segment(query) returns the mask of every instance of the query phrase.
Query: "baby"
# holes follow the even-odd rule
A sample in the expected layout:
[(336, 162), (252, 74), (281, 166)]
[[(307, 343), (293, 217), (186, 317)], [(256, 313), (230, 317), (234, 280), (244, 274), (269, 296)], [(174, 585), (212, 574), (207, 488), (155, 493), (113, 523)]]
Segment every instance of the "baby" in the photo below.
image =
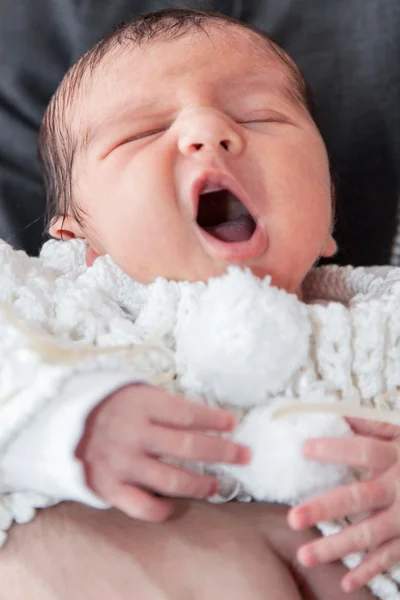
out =
[[(82, 57), (65, 76), (44, 117), (40, 138), (40, 152), (47, 194), (49, 230), (53, 237), (68, 240), (80, 238), (86, 242), (86, 265), (91, 267), (99, 256), (109, 255), (122, 271), (137, 282), (148, 284), (160, 276), (177, 281), (204, 281), (224, 273), (230, 264), (248, 267), (259, 279), (269, 275), (273, 285), (302, 297), (302, 281), (319, 258), (332, 256), (337, 248), (332, 237), (332, 185), (326, 148), (314, 121), (306, 83), (296, 65), (276, 44), (254, 30), (219, 15), (179, 11), (142, 16), (116, 30)], [(29, 401), (38, 415), (9, 445), (3, 459), (3, 491), (30, 489), (99, 506), (114, 505), (135, 518), (161, 522), (171, 514), (171, 505), (162, 496), (211, 497), (219, 487), (214, 477), (190, 472), (159, 460), (158, 456), (189, 461), (244, 464), (250, 460), (249, 449), (213, 434), (233, 430), (236, 420), (225, 411), (195, 404), (146, 384), (139, 376), (110, 370), (93, 375), (53, 368), (50, 374), (60, 397), (45, 411), (41, 411), (44, 381), (29, 390)], [(383, 549), (344, 578), (343, 589), (353, 591), (400, 559), (395, 516), (396, 480), (388, 476), (387, 485), (372, 497), (360, 497), (357, 484), (292, 510), (288, 518), (293, 529), (348, 514), (348, 496), (358, 503), (358, 511), (383, 509), (387, 535), (379, 541)], [(364, 452), (364, 466), (383, 472), (398, 465), (397, 428), (388, 430), (353, 422), (360, 434), (345, 447), (350, 453)], [(299, 559), (305, 566), (330, 561), (373, 545), (367, 535), (356, 543), (349, 528), (345, 537), (320, 540), (299, 550)], [(331, 461), (344, 442), (310, 443), (307, 448), (308, 457)], [(364, 437), (370, 435), (395, 441), (385, 442)]]

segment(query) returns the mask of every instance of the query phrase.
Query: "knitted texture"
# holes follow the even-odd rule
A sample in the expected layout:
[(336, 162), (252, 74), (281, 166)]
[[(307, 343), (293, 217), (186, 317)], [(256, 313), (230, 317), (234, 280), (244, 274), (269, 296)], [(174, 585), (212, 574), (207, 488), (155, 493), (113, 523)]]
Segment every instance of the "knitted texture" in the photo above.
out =
[[(232, 437), (252, 448), (252, 464), (242, 467), (215, 465), (209, 469), (222, 480), (217, 502), (233, 498), (296, 503), (315, 494), (352, 480), (353, 475), (345, 466), (320, 464), (302, 459), (301, 446), (309, 437), (352, 435), (343, 418), (328, 412), (334, 407), (346, 415), (350, 410), (382, 408), (379, 418), (397, 418), (397, 393), (400, 386), (400, 269), (387, 267), (373, 268), (325, 267), (312, 270), (303, 285), (304, 301), (271, 286), (269, 279), (259, 280), (248, 271), (231, 268), (227, 274), (204, 283), (170, 282), (160, 278), (146, 287), (127, 277), (108, 256), (98, 258), (90, 269), (84, 265), (85, 243), (79, 240), (66, 243), (51, 241), (44, 245), (40, 258), (31, 258), (0, 243), (0, 308), (1, 362), (0, 395), (0, 453), (42, 407), (50, 403), (64, 382), (75, 373), (105, 369), (134, 370), (147, 380), (185, 394), (192, 401), (225, 406), (237, 414), (241, 422)], [(27, 494), (3, 494), (0, 523), (4, 531), (18, 514), (12, 503), (25, 497), (25, 518), (32, 515), (32, 507), (44, 505), (46, 499), (33, 497), (35, 490), (26, 490)], [(396, 570), (392, 574), (376, 577), (370, 587), (379, 598), (391, 600), (398, 597)], [(339, 522), (321, 525), (322, 532), (327, 535), (347, 525)], [(289, 416), (276, 419), (277, 410), (289, 407)], [(316, 414), (295, 413), (303, 408)], [(202, 471), (205, 465), (187, 465)], [(22, 381), (20, 361), (25, 361)], [(358, 561), (361, 557), (351, 557), (346, 561)]]

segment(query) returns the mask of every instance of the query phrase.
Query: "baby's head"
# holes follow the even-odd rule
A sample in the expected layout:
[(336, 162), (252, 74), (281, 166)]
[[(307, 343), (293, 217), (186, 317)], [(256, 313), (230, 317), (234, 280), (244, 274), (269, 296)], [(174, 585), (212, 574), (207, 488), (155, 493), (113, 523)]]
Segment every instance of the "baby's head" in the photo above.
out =
[(249, 267), (260, 278), (270, 273), (274, 284), (295, 292), (318, 257), (333, 255), (331, 182), (326, 148), (310, 113), (306, 83), (296, 66), (276, 44), (256, 31), (220, 15), (173, 9), (136, 18), (112, 33), (80, 59), (65, 76), (45, 115), (40, 136), (40, 152), (44, 171), (52, 235), (65, 238), (80, 237), (88, 241), (87, 263), (106, 252), (130, 276), (146, 284), (159, 276), (179, 280), (202, 280), (223, 273), (230, 263)]

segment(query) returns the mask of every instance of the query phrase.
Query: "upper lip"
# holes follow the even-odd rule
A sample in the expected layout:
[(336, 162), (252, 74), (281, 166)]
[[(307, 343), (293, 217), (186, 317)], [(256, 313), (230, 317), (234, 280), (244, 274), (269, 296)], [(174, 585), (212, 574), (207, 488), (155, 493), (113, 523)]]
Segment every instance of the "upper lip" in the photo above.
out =
[(199, 200), (200, 196), (207, 185), (214, 186), (217, 190), (225, 189), (235, 195), (249, 212), (252, 217), (256, 220), (256, 216), (252, 207), (252, 203), (247, 196), (242, 187), (233, 177), (228, 174), (221, 171), (213, 170), (208, 170), (203, 172), (195, 178), (191, 185), (190, 193), (191, 201), (193, 208), (193, 217), (195, 221), (197, 218), (199, 207)]

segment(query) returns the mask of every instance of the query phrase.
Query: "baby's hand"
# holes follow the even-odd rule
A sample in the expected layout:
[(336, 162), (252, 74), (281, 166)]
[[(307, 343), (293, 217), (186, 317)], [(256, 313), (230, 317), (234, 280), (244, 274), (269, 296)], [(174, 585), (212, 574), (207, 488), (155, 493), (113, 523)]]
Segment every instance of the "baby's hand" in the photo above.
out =
[(304, 452), (306, 457), (315, 460), (334, 463), (342, 463), (365, 471), (367, 478), (363, 481), (344, 486), (323, 494), (289, 511), (288, 520), (292, 529), (302, 529), (324, 521), (367, 512), (372, 512), (370, 516), (337, 534), (300, 547), (298, 551), (298, 560), (304, 566), (311, 566), (336, 560), (354, 552), (369, 551), (363, 561), (343, 578), (341, 584), (344, 591), (353, 591), (364, 585), (374, 576), (388, 569), (400, 561), (400, 427), (356, 419), (347, 419), (356, 434), (353, 438), (311, 440), (305, 443)]
[(235, 418), (228, 412), (193, 403), (182, 397), (170, 395), (160, 389), (145, 385), (131, 385), (114, 392), (92, 412), (87, 421), (85, 431), (76, 451), (76, 456), (83, 462), (88, 483), (98, 496), (132, 517), (155, 522), (165, 520), (172, 513), (172, 503), (154, 496), (152, 492), (165, 496), (178, 497), (205, 498), (215, 494), (218, 488), (218, 481), (212, 476), (196, 474), (161, 461), (160, 457), (191, 461), (240, 464), (248, 462), (250, 454), (248, 449), (215, 435), (215, 432), (227, 432), (235, 427)]

